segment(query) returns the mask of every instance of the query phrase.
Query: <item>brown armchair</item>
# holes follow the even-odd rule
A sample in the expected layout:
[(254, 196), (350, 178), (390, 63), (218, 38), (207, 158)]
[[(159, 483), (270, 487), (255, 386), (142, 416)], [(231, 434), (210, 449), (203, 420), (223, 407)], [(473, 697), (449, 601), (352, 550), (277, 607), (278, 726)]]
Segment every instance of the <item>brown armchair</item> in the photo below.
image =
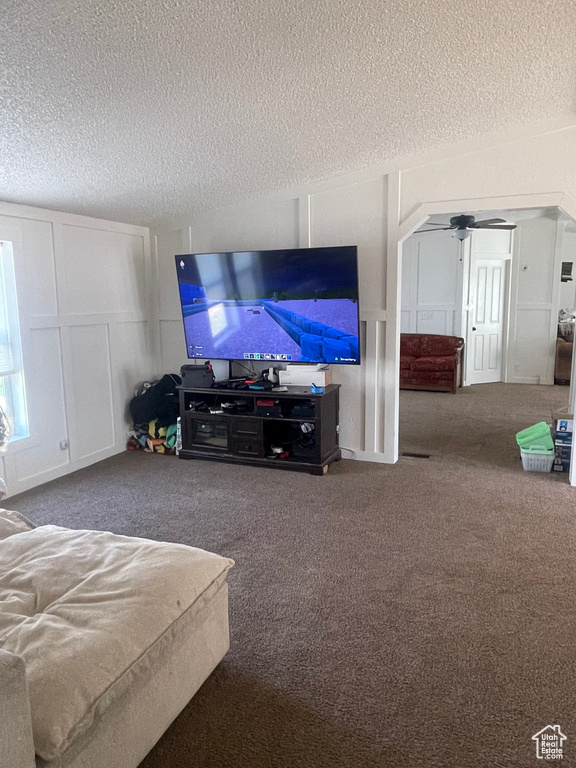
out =
[(400, 361), (400, 388), (436, 391), (447, 391), (455, 393), (462, 384), (462, 361), (464, 346), (464, 339), (459, 337), (430, 334), (401, 334)]

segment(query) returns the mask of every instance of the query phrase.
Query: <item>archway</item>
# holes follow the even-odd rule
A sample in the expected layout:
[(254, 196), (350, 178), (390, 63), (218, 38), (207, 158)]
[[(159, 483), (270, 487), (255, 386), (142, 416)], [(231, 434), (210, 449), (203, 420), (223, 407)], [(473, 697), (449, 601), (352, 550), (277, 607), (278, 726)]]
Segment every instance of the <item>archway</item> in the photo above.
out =
[[(418, 208), (396, 227), (389, 225), (389, 252), (387, 264), (387, 277), (390, 282), (387, 289), (388, 307), (386, 329), (386, 358), (384, 395), (385, 402), (384, 440), (386, 448), (387, 459), (392, 462), (397, 461), (399, 449), (399, 391), (400, 345), (402, 271), (402, 253), (404, 241), (432, 216), (446, 214), (456, 211), (472, 211), (515, 210), (531, 208), (557, 208), (576, 221), (576, 200), (566, 193), (541, 194), (427, 202), (421, 204)], [(576, 387), (571, 385), (569, 398), (570, 408), (573, 413), (576, 403)], [(569, 479), (571, 485), (576, 485), (576, 468), (572, 461)], [(573, 383), (575, 363), (573, 360)]]

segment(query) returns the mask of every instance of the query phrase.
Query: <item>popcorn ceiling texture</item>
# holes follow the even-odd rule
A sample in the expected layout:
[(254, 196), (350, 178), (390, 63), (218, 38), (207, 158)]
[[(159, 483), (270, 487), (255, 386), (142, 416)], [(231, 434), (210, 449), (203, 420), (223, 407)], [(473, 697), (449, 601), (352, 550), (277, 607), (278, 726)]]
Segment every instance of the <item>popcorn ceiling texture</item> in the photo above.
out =
[(246, 197), (255, 196), (454, 141), (574, 110), (576, 2), (569, 0), (209, 0), (0, 0), (0, 199), (139, 224), (160, 225)]

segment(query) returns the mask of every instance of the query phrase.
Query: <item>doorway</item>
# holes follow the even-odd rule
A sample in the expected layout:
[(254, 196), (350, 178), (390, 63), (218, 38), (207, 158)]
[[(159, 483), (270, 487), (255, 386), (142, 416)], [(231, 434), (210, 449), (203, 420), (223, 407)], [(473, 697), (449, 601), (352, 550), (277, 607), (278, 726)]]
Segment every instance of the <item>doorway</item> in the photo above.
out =
[[(435, 328), (426, 327), (432, 307), (411, 306), (408, 314), (405, 300), (402, 307), (402, 332), (439, 333), (462, 336), (466, 342), (466, 386), (456, 397), (473, 387), (489, 385), (495, 398), (491, 404), (497, 412), (509, 399), (513, 404), (516, 399), (504, 391), (505, 382), (514, 383), (508, 390), (521, 394), (514, 384), (553, 384), (554, 355), (560, 297), (560, 277), (563, 257), (561, 232), (572, 220), (558, 207), (543, 209), (472, 211), (478, 219), (493, 215), (517, 222), (522, 221), (524, 241), (515, 247), (509, 232), (496, 232), (497, 237), (502, 237), (502, 243), (479, 242), (484, 235), (476, 230), (468, 240), (462, 242), (461, 264), (455, 268), (449, 280), (441, 280), (443, 287), (462, 281), (461, 304), (457, 306), (457, 290), (451, 307), (434, 308), (452, 311), (452, 322), (438, 323), (438, 315), (434, 315)], [(568, 387), (528, 387), (527, 392), (542, 402), (543, 416), (535, 420), (551, 420), (551, 404), (568, 409), (571, 396)], [(435, 232), (419, 235), (417, 231), (404, 241), (403, 262), (410, 251), (409, 242), (416, 238), (423, 242), (424, 237), (452, 239), (448, 233)], [(410, 293), (403, 269), (402, 282), (403, 300)], [(417, 317), (416, 327), (407, 328), (407, 318)], [(435, 413), (437, 404), (427, 399), (427, 406)], [(427, 247), (420, 244), (419, 257), (425, 253)], [(516, 432), (529, 425), (520, 423)], [(449, 404), (447, 400), (442, 400), (442, 409)], [(545, 241), (551, 234), (550, 247)], [(514, 433), (510, 433), (514, 450)], [(442, 216), (447, 219), (453, 214), (447, 213)], [(438, 222), (440, 216), (434, 215), (433, 220)], [(428, 276), (434, 271), (428, 266)], [(471, 399), (468, 405), (475, 407)]]
[(415, 233), (405, 241), (403, 250), (401, 332), (452, 335), (464, 338), (466, 344), (463, 364), (464, 384), (487, 383), (505, 380), (507, 343), (509, 324), (510, 266), (513, 254), (513, 231), (478, 231), (464, 241), (456, 240), (444, 231)]

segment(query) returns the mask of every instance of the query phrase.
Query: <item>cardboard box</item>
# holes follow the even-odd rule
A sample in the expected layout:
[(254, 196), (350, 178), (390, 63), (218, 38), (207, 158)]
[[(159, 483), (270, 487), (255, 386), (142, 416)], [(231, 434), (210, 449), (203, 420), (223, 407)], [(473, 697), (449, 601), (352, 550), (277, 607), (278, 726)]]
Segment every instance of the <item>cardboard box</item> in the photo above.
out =
[(559, 445), (572, 446), (572, 440), (573, 436), (569, 433), (562, 433), (554, 432), (554, 439), (555, 445)]
[(561, 413), (557, 412), (552, 414), (554, 425), (556, 432), (566, 434), (573, 435), (573, 422), (574, 418), (573, 414), (567, 413)]
[(569, 461), (571, 458), (572, 446), (562, 445), (555, 445), (555, 457), (558, 458)]

